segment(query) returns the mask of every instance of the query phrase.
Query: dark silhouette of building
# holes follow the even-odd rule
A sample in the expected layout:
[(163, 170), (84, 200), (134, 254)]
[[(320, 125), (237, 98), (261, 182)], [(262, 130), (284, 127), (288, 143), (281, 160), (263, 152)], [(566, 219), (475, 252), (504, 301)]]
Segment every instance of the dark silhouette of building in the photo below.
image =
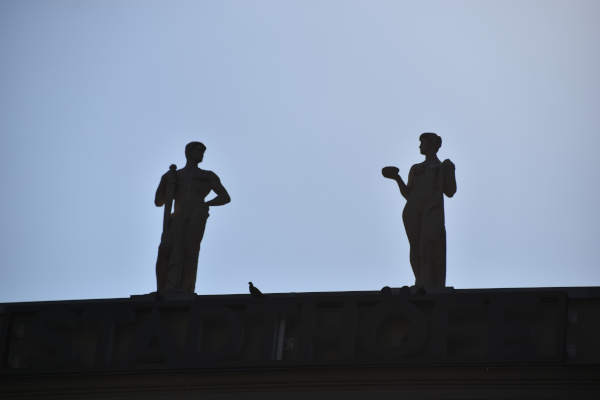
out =
[(121, 299), (12, 303), (0, 304), (0, 398), (155, 399), (257, 398), (264, 399), (297, 398), (398, 399), (600, 399), (600, 287), (462, 290), (411, 295), (408, 289), (391, 288), (385, 292), (354, 292), (195, 296), (175, 300), (149, 295)]

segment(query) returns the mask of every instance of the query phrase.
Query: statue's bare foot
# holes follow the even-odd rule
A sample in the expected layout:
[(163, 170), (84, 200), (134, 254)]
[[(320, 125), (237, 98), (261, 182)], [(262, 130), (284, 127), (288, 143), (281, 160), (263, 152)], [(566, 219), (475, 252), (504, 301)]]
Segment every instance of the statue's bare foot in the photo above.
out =
[(413, 295), (425, 295), (426, 293), (426, 291), (424, 287), (415, 285), (410, 287), (410, 293)]

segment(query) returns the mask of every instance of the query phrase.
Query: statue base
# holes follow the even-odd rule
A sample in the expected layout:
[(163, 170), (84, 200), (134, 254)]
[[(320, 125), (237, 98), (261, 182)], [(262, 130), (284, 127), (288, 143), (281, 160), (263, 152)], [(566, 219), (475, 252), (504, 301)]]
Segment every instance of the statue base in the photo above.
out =
[(195, 299), (198, 295), (195, 293), (191, 293), (173, 289), (174, 290), (168, 290), (157, 292), (152, 292), (148, 294), (140, 295), (131, 295), (130, 299), (134, 301), (156, 301), (160, 300), (171, 301), (175, 300), (176, 301), (187, 301)]

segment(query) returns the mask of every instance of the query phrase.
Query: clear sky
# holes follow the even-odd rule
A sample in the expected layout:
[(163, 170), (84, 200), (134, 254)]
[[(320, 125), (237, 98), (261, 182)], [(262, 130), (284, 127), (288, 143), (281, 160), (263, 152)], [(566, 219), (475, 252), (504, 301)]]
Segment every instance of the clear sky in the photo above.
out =
[(155, 291), (154, 265), (161, 231), (162, 210), (152, 204), (156, 186), (171, 162), (183, 167), (185, 143), (200, 140), (208, 147), (202, 167), (217, 173), (233, 199), (227, 206), (212, 208), (200, 254), (196, 291), (201, 294), (246, 293), (249, 279), (265, 292), (377, 290), (386, 285), (396, 287), (413, 284), (401, 214), (405, 202), (392, 182), (380, 176), (381, 166), (396, 165), (405, 179), (411, 165), (420, 161), (418, 134), (435, 131), (444, 139), (438, 156), (456, 163), (457, 194), (446, 202), (448, 285), (461, 288), (600, 285), (597, 241), (600, 237), (598, 146), (600, 142), (600, 1), (349, 1), (146, 1), (0, 1), (0, 174), (1, 180), (0, 301), (123, 297)]

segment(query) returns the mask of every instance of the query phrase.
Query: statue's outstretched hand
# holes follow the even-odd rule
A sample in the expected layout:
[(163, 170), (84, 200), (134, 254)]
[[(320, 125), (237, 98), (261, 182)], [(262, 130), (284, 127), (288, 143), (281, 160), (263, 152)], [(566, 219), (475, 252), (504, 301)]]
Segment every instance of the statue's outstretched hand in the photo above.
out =
[(387, 166), (383, 168), (382, 169), (382, 175), (387, 178), (392, 179), (396, 179), (399, 175), (399, 170), (397, 167), (391, 166)]

